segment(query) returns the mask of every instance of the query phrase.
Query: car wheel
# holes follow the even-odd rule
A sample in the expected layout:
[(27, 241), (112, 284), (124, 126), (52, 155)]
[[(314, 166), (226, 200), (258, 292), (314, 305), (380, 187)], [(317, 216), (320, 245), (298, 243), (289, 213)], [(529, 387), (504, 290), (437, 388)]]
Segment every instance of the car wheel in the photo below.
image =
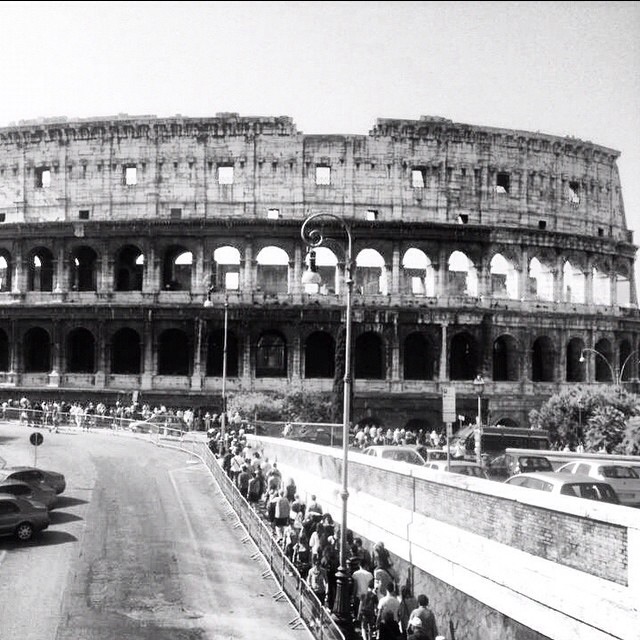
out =
[(29, 523), (26, 522), (19, 524), (16, 530), (16, 536), (19, 540), (24, 542), (29, 540), (32, 538), (34, 531), (33, 526)]

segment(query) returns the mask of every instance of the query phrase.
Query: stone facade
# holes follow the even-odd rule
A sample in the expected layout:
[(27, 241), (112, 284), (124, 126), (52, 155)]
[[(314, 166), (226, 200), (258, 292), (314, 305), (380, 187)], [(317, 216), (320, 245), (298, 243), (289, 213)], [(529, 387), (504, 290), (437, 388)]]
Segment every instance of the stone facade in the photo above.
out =
[[(441, 384), (456, 383), (459, 414), (476, 419), (476, 374), (484, 376), (483, 420), (525, 426), (529, 410), (567, 383), (636, 379), (639, 326), (633, 264), (636, 249), (626, 223), (615, 151), (576, 139), (455, 123), (441, 118), (423, 117), (416, 121), (380, 119), (368, 135), (303, 135), (288, 117), (241, 117), (231, 113), (209, 118), (156, 118), (151, 116), (24, 123), (0, 130), (0, 378), (7, 395), (23, 394), (112, 397), (133, 391), (182, 404), (219, 404), (225, 317), (228, 341), (226, 383), (229, 392), (295, 389), (314, 393), (331, 390), (335, 371), (333, 354), (344, 319), (345, 289), (342, 278), (346, 256), (335, 246), (316, 256), (324, 286), (312, 292), (300, 285), (308, 254), (299, 232), (307, 215), (324, 211), (348, 222), (354, 239), (355, 278), (354, 299), (355, 420), (367, 419), (389, 426), (441, 426)], [(599, 351), (583, 362), (584, 349)]]

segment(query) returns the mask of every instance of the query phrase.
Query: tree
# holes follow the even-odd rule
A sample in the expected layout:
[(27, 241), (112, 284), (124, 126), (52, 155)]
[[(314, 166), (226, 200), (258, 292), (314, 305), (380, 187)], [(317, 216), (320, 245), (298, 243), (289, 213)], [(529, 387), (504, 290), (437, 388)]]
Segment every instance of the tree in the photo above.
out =
[(283, 420), (283, 415), (284, 397), (279, 394), (253, 393), (246, 393), (242, 392), (230, 396), (227, 402), (227, 411), (230, 416), (238, 412), (243, 419), (253, 421), (257, 415), (262, 420), (271, 420), (276, 421)]
[(300, 392), (296, 392), (291, 394), (286, 395), (283, 402), (283, 416), (285, 420), (293, 422), (332, 422), (333, 404), (331, 394), (307, 394)]
[(549, 430), (552, 443), (559, 448), (567, 444), (574, 449), (582, 441), (588, 450), (598, 450), (603, 446), (610, 452), (628, 452), (640, 449), (640, 429), (631, 419), (635, 416), (640, 416), (640, 399), (635, 395), (617, 386), (608, 386), (594, 390), (577, 386), (553, 396), (538, 409), (531, 411), (529, 415), (531, 427)]

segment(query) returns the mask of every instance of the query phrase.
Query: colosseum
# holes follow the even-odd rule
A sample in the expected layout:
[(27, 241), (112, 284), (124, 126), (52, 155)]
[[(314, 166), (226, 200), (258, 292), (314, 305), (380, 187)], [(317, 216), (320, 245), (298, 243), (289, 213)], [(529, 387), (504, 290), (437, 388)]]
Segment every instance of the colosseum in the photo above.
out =
[[(125, 395), (189, 406), (219, 406), (224, 383), (228, 393), (295, 390), (313, 393), (332, 391), (336, 348), (346, 316), (344, 274), (347, 257), (340, 247), (323, 246), (310, 253), (300, 234), (303, 222), (314, 212), (341, 218), (352, 234), (354, 421), (368, 420), (387, 426), (441, 426), (443, 385), (455, 385), (458, 414), (472, 420), (480, 403), (483, 422), (526, 426), (530, 409), (568, 384), (637, 381), (640, 326), (634, 276), (635, 246), (626, 222), (615, 150), (574, 138), (456, 123), (443, 118), (424, 116), (417, 120), (379, 119), (368, 135), (304, 135), (289, 117), (242, 117), (232, 112), (209, 118), (137, 116), (29, 121), (0, 129), (0, 381), (3, 398), (28, 397), (114, 400)], [(311, 260), (322, 277), (322, 285), (303, 287), (302, 275)]]

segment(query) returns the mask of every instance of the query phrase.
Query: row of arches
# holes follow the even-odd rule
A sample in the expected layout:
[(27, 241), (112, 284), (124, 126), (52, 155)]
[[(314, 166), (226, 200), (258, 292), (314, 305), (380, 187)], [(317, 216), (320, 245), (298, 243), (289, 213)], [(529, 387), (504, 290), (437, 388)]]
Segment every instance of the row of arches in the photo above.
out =
[[(400, 344), (401, 377), (405, 380), (430, 381), (446, 376), (451, 380), (471, 380), (485, 369), (482, 346), (473, 334), (463, 330), (452, 335), (448, 344), (447, 371), (441, 372), (441, 354), (436, 335), (417, 331), (409, 333)], [(192, 375), (196, 362), (202, 365), (206, 376), (222, 376), (225, 338), (223, 329), (210, 327), (200, 339), (179, 328), (167, 328), (159, 333), (153, 345), (157, 358), (155, 372), (159, 375)], [(493, 340), (489, 362), (493, 381), (519, 381), (526, 373), (533, 382), (554, 382), (559, 380), (558, 370), (562, 364), (556, 345), (549, 336), (540, 336), (531, 343), (526, 354), (517, 338), (506, 333)], [(249, 359), (255, 377), (288, 377), (292, 372), (291, 344), (281, 331), (269, 330), (259, 334), (253, 346), (230, 329), (227, 333), (227, 376), (240, 376), (244, 351), (250, 348)], [(354, 376), (362, 379), (383, 380), (393, 376), (389, 341), (377, 331), (364, 331), (354, 338)], [(104, 350), (107, 356), (104, 366), (112, 374), (138, 375), (143, 372), (145, 343), (142, 335), (135, 328), (123, 327), (112, 333)], [(303, 378), (333, 378), (336, 370), (337, 339), (327, 331), (313, 331), (303, 340), (301, 357)], [(88, 328), (78, 327), (68, 332), (63, 340), (65, 373), (96, 373), (101, 365), (99, 355), (101, 348), (94, 334)], [(622, 340), (616, 348), (607, 338), (596, 342), (593, 380), (600, 382), (612, 382), (616, 376), (625, 381), (637, 372), (636, 362), (627, 368), (633, 350), (629, 340)], [(44, 327), (32, 327), (25, 332), (21, 340), (22, 356), (19, 369), (25, 373), (48, 372), (53, 368), (53, 345), (50, 333)], [(581, 338), (571, 338), (565, 347), (564, 380), (568, 382), (586, 382), (589, 376), (584, 354), (590, 350)], [(10, 371), (12, 358), (9, 338), (6, 331), (0, 328), (0, 371)], [(617, 374), (616, 363), (623, 367)]]
[[(362, 294), (389, 294), (396, 288), (398, 293), (435, 298), (439, 292), (474, 297), (488, 295), (495, 298), (518, 299), (522, 298), (552, 301), (558, 298), (567, 302), (612, 305), (614, 296), (617, 304), (628, 305), (632, 302), (630, 274), (624, 265), (616, 265), (614, 272), (600, 264), (580, 265), (579, 261), (564, 259), (560, 274), (557, 264), (550, 259), (534, 256), (524, 266), (504, 253), (495, 253), (489, 261), (487, 282), (483, 284), (481, 269), (467, 254), (459, 250), (451, 251), (446, 259), (446, 279), (438, 278), (439, 268), (423, 250), (411, 246), (400, 257), (398, 284), (394, 285), (393, 268), (377, 249), (363, 248), (355, 257), (355, 292)], [(285, 250), (277, 246), (266, 246), (255, 257), (255, 278), (251, 279), (253, 288), (267, 293), (292, 293), (296, 286), (291, 266), (294, 262)], [(194, 251), (177, 243), (165, 248), (161, 256), (160, 286), (163, 291), (191, 291), (194, 284)], [(203, 278), (211, 288), (219, 290), (239, 290), (243, 288), (244, 257), (238, 248), (229, 245), (216, 248), (209, 263), (208, 272)], [(115, 291), (142, 291), (148, 259), (138, 245), (126, 244), (115, 253), (112, 286)], [(67, 257), (70, 290), (97, 291), (100, 271), (100, 256), (91, 246), (83, 245), (73, 249)], [(33, 249), (26, 258), (26, 290), (31, 291), (52, 292), (56, 285), (56, 261), (50, 249), (41, 246)], [(325, 246), (314, 249), (313, 260), (324, 284), (307, 292), (328, 294), (339, 293), (342, 267), (334, 252)], [(0, 291), (11, 291), (13, 267), (10, 254), (3, 250), (0, 254)], [(524, 270), (527, 276), (523, 279), (520, 274)]]

